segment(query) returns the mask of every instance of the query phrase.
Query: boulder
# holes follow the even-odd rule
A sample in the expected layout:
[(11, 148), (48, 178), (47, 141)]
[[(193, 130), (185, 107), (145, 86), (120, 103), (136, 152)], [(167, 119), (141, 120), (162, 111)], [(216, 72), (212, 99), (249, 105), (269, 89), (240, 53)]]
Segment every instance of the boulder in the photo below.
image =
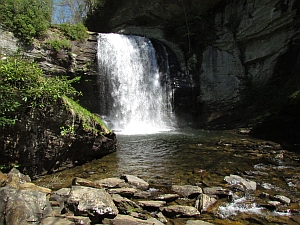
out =
[(207, 187), (203, 188), (203, 193), (209, 195), (225, 196), (228, 196), (230, 192), (231, 191), (227, 189), (222, 187)]
[(134, 188), (112, 188), (114, 189), (109, 189), (108, 192), (110, 194), (118, 194), (124, 197), (131, 197), (138, 191)]
[(42, 218), (50, 215), (52, 210), (50, 205), (46, 198), (46, 194), (41, 192), (25, 190), (18, 190), (14, 188), (10, 187), (4, 187), (0, 189), (0, 224), (28, 224), (29, 220), (33, 225), (33, 223), (38, 224), (40, 223)]
[(200, 194), (197, 199), (195, 204), (195, 208), (197, 208), (201, 213), (203, 212), (207, 212), (209, 208), (210, 207), (217, 202), (217, 199), (216, 199), (205, 194)]
[(113, 220), (105, 221), (105, 224), (116, 225), (153, 225), (153, 222), (145, 220), (138, 219), (127, 215), (117, 215)]
[(68, 198), (66, 203), (66, 207), (76, 215), (81, 216), (89, 216), (93, 222), (101, 221), (99, 220), (106, 217), (113, 218), (118, 214), (118, 210), (113, 201), (110, 195), (103, 189), (99, 189), (87, 187), (76, 186), (72, 186), (69, 198)]
[(166, 202), (164, 201), (138, 201), (139, 205), (144, 208), (147, 209), (157, 209), (162, 207), (166, 205)]
[(127, 183), (137, 187), (139, 189), (143, 190), (147, 190), (149, 187), (149, 183), (135, 176), (131, 175), (124, 175), (120, 178), (124, 179)]
[(247, 180), (237, 175), (229, 175), (231, 176), (226, 176), (224, 179), (230, 186), (238, 189), (242, 191), (255, 191), (256, 189), (257, 183), (253, 181)]
[(188, 220), (186, 224), (187, 225), (214, 225), (214, 224), (200, 220)]
[(1, 187), (5, 186), (8, 181), (8, 178), (6, 174), (3, 174), (0, 170), (0, 187)]
[(140, 210), (142, 208), (139, 205), (132, 201), (117, 194), (113, 194), (112, 197), (114, 203), (118, 209), (119, 212), (123, 214), (128, 214), (132, 211)]
[(195, 197), (202, 193), (202, 188), (197, 186), (189, 185), (182, 185), (184, 186), (176, 185), (172, 185), (171, 190), (182, 197), (191, 198)]
[(105, 178), (107, 179), (103, 179), (95, 181), (96, 184), (105, 188), (120, 188), (125, 186), (125, 183), (123, 179), (117, 178)]
[(166, 216), (171, 218), (176, 217), (196, 217), (200, 215), (200, 212), (194, 207), (190, 206), (174, 205), (170, 205), (172, 206), (168, 206), (164, 207), (161, 209), (163, 214)]
[(155, 196), (155, 200), (160, 200), (168, 202), (170, 202), (174, 201), (180, 197), (178, 194), (162, 194), (164, 195), (160, 195), (156, 197)]

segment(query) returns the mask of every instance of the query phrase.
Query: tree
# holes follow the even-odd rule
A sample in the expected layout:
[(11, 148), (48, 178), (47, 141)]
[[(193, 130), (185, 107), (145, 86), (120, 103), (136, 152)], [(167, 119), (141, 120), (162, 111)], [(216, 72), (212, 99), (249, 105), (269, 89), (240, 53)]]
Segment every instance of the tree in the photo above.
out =
[(93, 6), (94, 5), (96, 0), (55, 0), (54, 3), (54, 11), (53, 18), (52, 22), (60, 24), (61, 23), (67, 23), (74, 24), (83, 23), (84, 20), (89, 11)]
[(15, 36), (28, 43), (32, 42), (33, 38), (38, 38), (44, 35), (45, 31), (49, 28), (51, 21), (53, 3), (52, 0), (0, 0), (0, 22), (2, 26), (15, 34)]
[(62, 97), (67, 96), (73, 97), (79, 93), (70, 85), (76, 78), (72, 80), (63, 79), (58, 77), (48, 78), (43, 75), (43, 71), (39, 68), (37, 64), (27, 59), (16, 56), (17, 57), (9, 57), (0, 59), (0, 127), (9, 124), (14, 124), (16, 120), (18, 120), (20, 115), (21, 115), (29, 109), (37, 108), (41, 109), (52, 104), (57, 101), (61, 100)]

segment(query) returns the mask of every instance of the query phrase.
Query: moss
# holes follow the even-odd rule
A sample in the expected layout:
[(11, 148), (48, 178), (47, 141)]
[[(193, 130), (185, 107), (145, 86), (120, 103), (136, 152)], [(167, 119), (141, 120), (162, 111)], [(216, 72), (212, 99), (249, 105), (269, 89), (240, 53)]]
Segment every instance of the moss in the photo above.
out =
[(69, 98), (65, 96), (62, 98), (65, 105), (69, 111), (70, 111), (74, 118), (78, 119), (81, 123), (84, 130), (88, 132), (91, 132), (98, 135), (99, 129), (101, 134), (107, 134), (112, 132), (100, 118), (89, 111), (70, 98)]

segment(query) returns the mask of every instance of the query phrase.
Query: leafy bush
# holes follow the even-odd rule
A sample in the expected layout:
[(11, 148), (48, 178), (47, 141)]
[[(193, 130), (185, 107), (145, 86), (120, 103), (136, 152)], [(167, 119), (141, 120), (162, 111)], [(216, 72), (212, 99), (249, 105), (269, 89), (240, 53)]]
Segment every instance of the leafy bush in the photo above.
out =
[[(75, 117), (80, 121), (81, 121), (82, 126), (85, 131), (90, 132), (96, 134), (100, 130), (104, 133), (109, 133), (111, 132), (102, 120), (97, 116), (86, 109), (70, 98), (69, 98), (65, 96), (61, 99), (63, 99), (64, 104), (69, 111), (73, 114), (74, 119), (75, 121)], [(72, 125), (66, 128), (67, 127), (61, 127), (61, 134), (72, 134), (74, 131), (74, 124), (72, 124)]]
[(32, 43), (33, 39), (36, 38), (42, 37), (50, 25), (52, 12), (52, 5), (51, 0), (47, 0), (43, 1), (39, 0), (0, 0), (0, 17), (1, 25), (10, 31), (14, 33), (16, 37), (27, 43)]
[(20, 57), (9, 57), (0, 59), (0, 126), (3, 126), (7, 124), (12, 124), (17, 120), (19, 116), (29, 108), (43, 108), (52, 104), (57, 101), (61, 101), (62, 97), (66, 95), (69, 96), (74, 96), (80, 94), (70, 85), (75, 80), (68, 80), (65, 78), (54, 77), (52, 78), (48, 78), (44, 76), (42, 71), (36, 63)]
[(52, 49), (56, 51), (57, 52), (62, 49), (70, 49), (71, 47), (70, 41), (64, 38), (62, 39), (58, 39), (48, 40), (44, 43), (45, 45), (48, 49)]
[(84, 41), (88, 36), (87, 29), (84, 25), (80, 23), (81, 24), (74, 24), (74, 25), (66, 23), (61, 24), (57, 25), (57, 27), (65, 36), (71, 40), (80, 41)]

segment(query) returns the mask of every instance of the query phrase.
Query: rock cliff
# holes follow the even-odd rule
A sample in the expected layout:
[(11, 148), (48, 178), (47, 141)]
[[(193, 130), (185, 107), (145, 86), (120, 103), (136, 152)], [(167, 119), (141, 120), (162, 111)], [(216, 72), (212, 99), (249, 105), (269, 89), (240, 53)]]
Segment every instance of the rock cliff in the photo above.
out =
[[(83, 119), (72, 107), (70, 102), (66, 102), (68, 98), (55, 102), (50, 106), (34, 109), (29, 107), (20, 114), (15, 125), (0, 127), (0, 153), (2, 156), (0, 160), (1, 169), (11, 168), (13, 166), (19, 167), (22, 172), (34, 177), (38, 176), (45, 173), (51, 173), (60, 170), (72, 167), (103, 156), (112, 152), (116, 151), (116, 135), (103, 126), (97, 119), (94, 120), (95, 115), (85, 112)], [(44, 48), (38, 40), (31, 49), (21, 46), (11, 33), (0, 30), (0, 55), (9, 54), (15, 54), (21, 49), (22, 54), (35, 60), (43, 70), (46, 76), (81, 76), (80, 83), (76, 84), (78, 90), (89, 94), (81, 98), (82, 103), (87, 107), (96, 104), (90, 103), (97, 94), (92, 91), (87, 92), (86, 89), (93, 89), (96, 84), (97, 78), (97, 65), (95, 60), (97, 49), (97, 34), (91, 33), (87, 41), (83, 42), (72, 42), (72, 46), (70, 50), (61, 50), (57, 52)], [(84, 122), (87, 118), (92, 128), (88, 130)]]
[[(247, 113), (252, 114), (255, 107), (257, 112), (262, 110), (260, 106), (275, 105), (280, 101), (284, 102), (289, 94), (297, 90), (297, 85), (288, 85), (299, 82), (296, 77), (297, 70), (299, 63), (299, 15), (300, 3), (296, 0), (263, 0), (259, 1), (251, 0), (216, 0), (212, 1), (202, 0), (178, 1), (156, 0), (131, 0), (122, 2), (106, 21), (109, 31), (127, 34), (142, 35), (161, 42), (170, 48), (176, 54), (181, 70), (179, 74), (173, 76), (177, 80), (184, 82), (188, 81), (189, 90), (181, 91), (175, 98), (175, 108), (180, 115), (188, 117), (187, 112), (192, 115), (194, 123), (204, 124), (225, 116), (236, 117), (238, 112), (245, 117)], [(281, 98), (275, 93), (280, 89), (282, 93)], [(101, 28), (96, 26), (90, 26), (94, 29)]]

